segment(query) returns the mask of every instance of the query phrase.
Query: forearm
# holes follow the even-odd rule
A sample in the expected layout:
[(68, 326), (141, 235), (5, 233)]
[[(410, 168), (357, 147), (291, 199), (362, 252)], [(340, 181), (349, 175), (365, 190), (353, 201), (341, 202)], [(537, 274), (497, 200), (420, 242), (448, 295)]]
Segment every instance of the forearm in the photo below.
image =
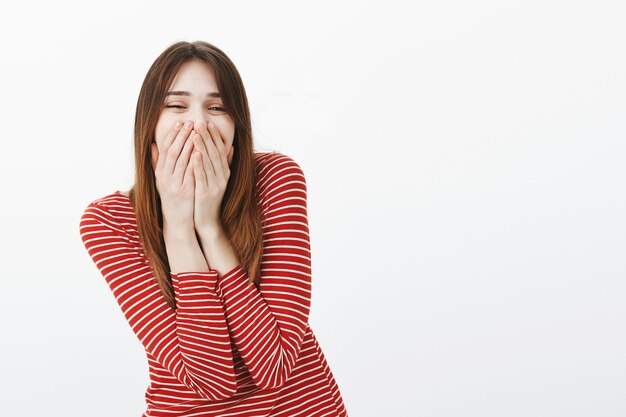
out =
[(211, 269), (217, 270), (220, 276), (238, 266), (240, 262), (236, 253), (226, 233), (221, 226), (215, 226), (198, 230), (198, 234), (200, 242), (200, 246), (205, 259)]
[(192, 271), (197, 272), (208, 272), (209, 268), (193, 228), (181, 229), (172, 229), (164, 226), (164, 238), (168, 260), (171, 272), (175, 273)]

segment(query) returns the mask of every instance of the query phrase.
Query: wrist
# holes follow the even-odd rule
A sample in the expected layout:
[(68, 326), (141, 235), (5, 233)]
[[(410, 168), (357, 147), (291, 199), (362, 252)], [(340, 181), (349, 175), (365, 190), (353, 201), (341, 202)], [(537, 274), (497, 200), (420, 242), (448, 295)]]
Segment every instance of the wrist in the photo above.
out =
[(209, 239), (213, 239), (218, 237), (224, 234), (223, 225), (214, 223), (215, 224), (207, 224), (200, 226), (194, 224), (195, 231), (201, 237)]
[(163, 234), (164, 240), (174, 241), (187, 241), (193, 237), (195, 239), (195, 232), (192, 224), (187, 225), (175, 226), (168, 225), (164, 224), (163, 230)]
[(208, 226), (208, 225), (197, 230), (197, 234), (199, 242), (203, 250), (208, 250), (213, 247), (222, 243), (227, 240), (227, 236), (224, 230), (221, 226), (216, 225)]

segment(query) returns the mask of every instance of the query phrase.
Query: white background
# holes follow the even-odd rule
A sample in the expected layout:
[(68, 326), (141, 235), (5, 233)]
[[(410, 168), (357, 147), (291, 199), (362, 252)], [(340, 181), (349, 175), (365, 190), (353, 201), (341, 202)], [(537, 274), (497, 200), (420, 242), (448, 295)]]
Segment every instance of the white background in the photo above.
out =
[(130, 189), (133, 179), (132, 132), (137, 95), (146, 72), (159, 53), (175, 41), (207, 40), (225, 51), (240, 69), (250, 102), (257, 150), (282, 151), (301, 164), (307, 179), (313, 270), (313, 293), (310, 321), (338, 383), (350, 416), (626, 416), (626, 192), (626, 8), (621, 1), (525, 1), (349, 2), (231, 2), (225, 1), (23, 2), (0, 6), (2, 148), (1, 278), (0, 413), (4, 416), (140, 416), (148, 380), (145, 354), (80, 240), (78, 220), (88, 203), (113, 191)]

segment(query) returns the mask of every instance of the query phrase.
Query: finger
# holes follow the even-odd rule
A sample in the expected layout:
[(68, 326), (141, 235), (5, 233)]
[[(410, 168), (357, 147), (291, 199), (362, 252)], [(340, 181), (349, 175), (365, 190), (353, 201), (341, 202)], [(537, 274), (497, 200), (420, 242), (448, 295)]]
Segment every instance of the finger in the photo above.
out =
[(220, 161), (223, 172), (228, 168), (228, 162), (226, 156), (225, 145), (223, 140), (217, 128), (214, 124), (210, 123), (208, 126), (209, 133), (211, 133), (211, 137), (214, 139), (214, 143), (217, 150), (217, 155)]
[[(192, 121), (187, 121), (178, 132), (174, 140), (169, 147), (165, 148), (163, 152), (166, 152), (166, 160), (164, 164), (165, 172), (172, 174), (175, 170), (177, 165), (177, 161), (186, 143), (186, 141), (192, 129), (193, 123)], [(181, 175), (182, 173), (180, 170), (179, 172)]]
[(193, 165), (194, 169), (195, 184), (197, 190), (204, 191), (208, 187), (207, 182), (207, 177), (203, 165), (203, 160), (202, 162), (203, 157), (201, 152), (196, 150), (192, 156), (192, 161), (191, 165)]
[(195, 178), (193, 163), (189, 163), (186, 168), (183, 180), (183, 185), (194, 185), (197, 180)]
[(204, 180), (206, 188), (208, 188), (210, 184), (214, 183), (216, 176), (213, 167), (207, 154), (205, 144), (200, 135), (196, 134), (194, 138), (196, 147), (201, 156), (199, 161), (204, 175)]
[(209, 131), (208, 131), (203, 124), (200, 128), (200, 132), (203, 134), (203, 138), (205, 145), (207, 155), (214, 172), (214, 176), (218, 176), (223, 177), (223, 169), (219, 153), (215, 145), (214, 140)]
[(197, 140), (197, 144), (198, 144), (203, 157), (203, 164), (207, 178), (207, 186), (215, 181), (216, 176), (217, 172), (216, 168), (209, 153), (208, 145), (212, 142), (210, 135), (206, 128), (204, 124), (198, 126), (199, 136)]
[(189, 158), (193, 150), (194, 146), (193, 140), (189, 137), (184, 144), (184, 146), (178, 158), (177, 157), (176, 165), (172, 174), (172, 176), (176, 179), (178, 184), (182, 184), (186, 170), (189, 164)]
[(221, 151), (218, 147), (221, 143), (221, 138), (218, 139), (219, 133), (213, 124), (209, 124), (207, 132), (208, 137), (207, 142), (207, 152), (211, 159), (216, 175), (223, 176), (223, 165)]
[(182, 122), (178, 121), (173, 124), (171, 128), (166, 135), (163, 141), (163, 146), (162, 150), (163, 156), (162, 160), (157, 160), (157, 165), (156, 163), (157, 168), (161, 169), (165, 165), (165, 161), (167, 154), (166, 152), (174, 139), (178, 134), (182, 125)]

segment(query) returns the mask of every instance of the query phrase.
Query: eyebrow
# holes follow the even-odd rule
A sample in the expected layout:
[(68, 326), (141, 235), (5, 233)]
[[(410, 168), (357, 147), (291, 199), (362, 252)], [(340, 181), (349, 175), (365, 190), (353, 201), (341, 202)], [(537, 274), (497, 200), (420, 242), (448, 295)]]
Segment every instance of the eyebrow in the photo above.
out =
[[(188, 91), (170, 91), (166, 93), (166, 96), (172, 95), (185, 96), (191, 96), (192, 94)], [(210, 92), (206, 94), (206, 97), (220, 98), (220, 96), (219, 92)]]

